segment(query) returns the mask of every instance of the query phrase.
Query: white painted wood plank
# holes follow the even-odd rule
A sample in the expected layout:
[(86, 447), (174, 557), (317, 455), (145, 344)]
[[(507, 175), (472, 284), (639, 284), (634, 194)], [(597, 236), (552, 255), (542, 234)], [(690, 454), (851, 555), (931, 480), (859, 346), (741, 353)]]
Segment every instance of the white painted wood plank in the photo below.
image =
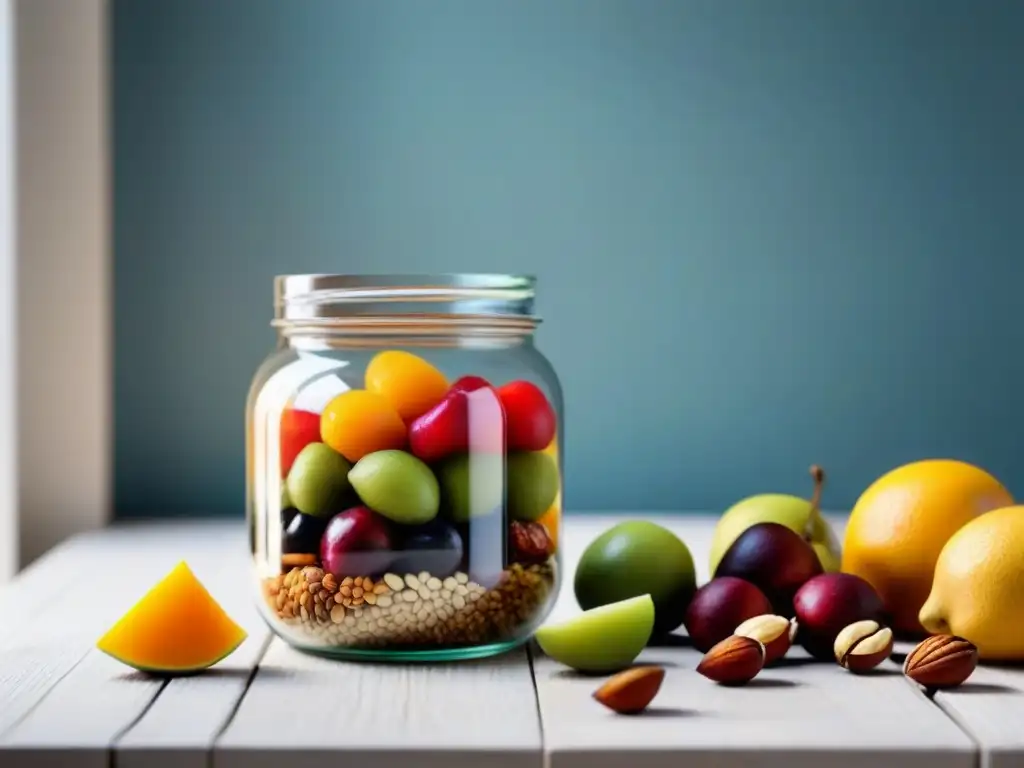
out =
[[(741, 688), (719, 687), (694, 672), (701, 654), (689, 647), (650, 648), (641, 655), (640, 662), (665, 664), (667, 675), (650, 713), (636, 717), (616, 716), (591, 699), (591, 693), (604, 679), (578, 675), (538, 653), (534, 663), (547, 752), (551, 768), (601, 768), (627, 764), (634, 768), (667, 768), (684, 764), (692, 768), (752, 768), (785, 765), (789, 768), (842, 768), (868, 765), (907, 768), (973, 768), (976, 748), (939, 710), (904, 683), (895, 664), (886, 675), (854, 676), (830, 664), (809, 663), (764, 670), (753, 683)], [(800, 651), (791, 651), (794, 660), (807, 657)]]
[(40, 558), (0, 592), (0, 667), (0, 749), (3, 735), (44, 698), (53, 686), (62, 681), (94, 646), (96, 639), (121, 613), (159, 577), (170, 570), (194, 540), (208, 541), (217, 553), (238, 545), (228, 543), (241, 538), (236, 525), (171, 523), (158, 525), (136, 526), (86, 533), (68, 540)]
[(230, 721), (249, 684), (270, 640), (271, 632), (256, 607), (255, 575), (240, 525), (236, 545), (223, 553), (225, 566), (205, 585), (234, 620), (248, 632), (249, 636), (235, 652), (203, 674), (171, 679), (139, 720), (116, 742), (114, 768), (208, 768), (209, 754), (217, 737)]
[[(974, 765), (976, 748), (970, 739), (925, 697), (905, 683), (894, 662), (886, 675), (856, 677), (831, 664), (799, 663), (763, 671), (755, 684), (742, 688), (722, 688), (694, 672), (701, 655), (681, 636), (676, 646), (647, 649), (639, 661), (666, 663), (667, 674), (652, 714), (631, 718), (614, 715), (589, 698), (603, 678), (578, 675), (534, 650), (534, 666), (546, 748), (552, 768), (600, 768), (627, 764), (634, 768), (666, 768), (684, 763), (692, 768), (723, 768), (785, 765), (792, 768), (898, 765), (907, 768), (968, 768)], [(708, 580), (707, 557), (716, 517), (708, 515), (635, 515), (619, 516), (588, 515), (569, 519), (563, 535), (565, 559), (563, 587), (550, 621), (557, 621), (579, 612), (571, 587), (577, 561), (590, 540), (625, 517), (653, 519), (681, 536), (693, 553), (700, 583)], [(801, 649), (789, 652), (794, 661), (810, 661)], [(842, 534), (843, 519), (829, 516), (838, 535)]]
[(134, 524), (81, 534), (64, 543), (34, 563), (0, 593), (4, 621), (0, 626), (0, 647), (29, 647), (54, 638), (91, 644), (137, 599), (181, 560), (188, 560), (202, 580), (209, 580), (220, 569), (225, 557), (245, 546), (244, 530), (241, 524), (220, 522)]
[[(187, 560), (203, 583), (246, 583), (248, 572), (243, 527), (237, 524), (178, 524), (131, 526), (83, 535), (52, 557), (44, 559), (15, 583), (15, 596), (8, 600), (14, 611), (25, 610), (24, 621), (4, 637), (4, 649), (13, 656), (47, 639), (51, 648), (58, 642), (88, 651), (81, 663), (60, 662), (55, 654), (47, 657), (50, 682), (38, 681), (31, 687), (37, 701), (27, 702), (29, 695), (20, 695), (19, 714), (0, 737), (0, 762), (5, 766), (108, 765), (111, 745), (139, 719), (164, 687), (164, 681), (136, 673), (92, 648), (99, 635), (181, 559)], [(55, 599), (54, 610), (40, 611), (37, 584), (60, 576), (65, 586)], [(221, 707), (221, 723), (227, 720), (233, 705), (225, 701)], [(259, 653), (255, 648), (246, 663), (251, 667)], [(75, 582), (64, 574), (81, 574)]]
[(1024, 764), (1024, 668), (983, 665), (979, 667), (967, 682), (957, 689), (935, 693), (934, 701), (982, 745), (982, 768), (1021, 768)]
[(77, 645), (67, 645), (59, 640), (40, 646), (0, 650), (0, 734), (6, 732), (36, 705), (56, 682), (70, 671), (88, 653), (88, 648)]
[[(449, 768), (495, 762), (498, 766), (541, 765), (542, 751), (536, 699), (522, 653), (481, 662), (419, 666), (340, 663), (300, 654), (275, 639), (260, 671), (220, 739), (215, 738), (245, 687), (244, 673), (259, 657), (259, 643), (250, 642), (225, 662), (222, 674), (174, 680), (162, 690), (158, 681), (125, 677), (126, 669), (96, 652), (74, 666), (96, 638), (131, 602), (180, 559), (188, 560), (226, 608), (257, 637), (266, 631), (254, 607), (241, 525), (173, 523), (136, 526), (78, 537), (39, 561), (0, 596), (0, 610), (15, 621), (0, 626), (0, 734), (0, 762), (6, 767), (107, 764), (112, 743), (118, 768), (204, 767), (213, 740), (215, 768), (318, 765), (333, 760), (360, 766), (434, 765)], [(578, 677), (541, 658), (537, 663), (539, 693), (552, 765), (596, 767), (626, 761), (634, 768), (689, 760), (693, 765), (754, 766), (784, 758), (788, 765), (888, 763), (935, 768), (967, 767), (975, 759), (972, 741), (900, 675), (856, 678), (830, 665), (793, 666), (763, 672), (764, 682), (741, 690), (716, 687), (693, 672), (699, 655), (686, 647), (648, 649), (644, 657), (672, 664), (653, 717), (615, 718), (589, 698), (600, 679)], [(994, 768), (1007, 768), (1020, 758), (1010, 729), (1021, 720), (1007, 705), (1024, 697), (1018, 671), (981, 669), (963, 691), (938, 696), (944, 708), (992, 747)], [(577, 611), (571, 588), (575, 561), (592, 538), (625, 516), (570, 517), (566, 528), (563, 588), (553, 620)], [(694, 553), (700, 580), (706, 580), (706, 554), (715, 518), (669, 515), (659, 521), (682, 536)], [(45, 586), (55, 578), (71, 586), (55, 597)], [(281, 739), (285, 723), (289, 733), (317, 733), (317, 738)], [(770, 679), (780, 676), (796, 684), (770, 687)], [(75, 725), (57, 734), (51, 724), (73, 721)], [(47, 611), (40, 610), (40, 591), (47, 595)], [(34, 671), (17, 669), (21, 659)]]
[(300, 654), (276, 639), (271, 645), (233, 721), (215, 747), (213, 768), (319, 768), (333, 763), (361, 768), (480, 768), (541, 768), (541, 735), (534, 689), (525, 652), (521, 649), (497, 658), (459, 663), (394, 665), (341, 662)]
[(101, 652), (94, 650), (66, 676), (60, 680), (31, 712), (0, 740), (0, 764), (14, 768), (59, 765), (74, 765), (83, 768), (108, 768), (108, 748), (118, 734), (131, 725), (151, 702), (164, 684), (162, 680), (133, 672)]

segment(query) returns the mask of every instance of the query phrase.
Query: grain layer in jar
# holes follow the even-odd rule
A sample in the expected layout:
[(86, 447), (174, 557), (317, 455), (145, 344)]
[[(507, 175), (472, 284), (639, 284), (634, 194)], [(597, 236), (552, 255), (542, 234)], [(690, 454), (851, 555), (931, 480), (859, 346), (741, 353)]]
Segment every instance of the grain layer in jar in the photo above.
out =
[(247, 407), (247, 507), (260, 610), (274, 632), (298, 649), (348, 658), (444, 660), (488, 656), (508, 650), (526, 641), (550, 611), (559, 586), (559, 537), (562, 507), (562, 394), (554, 369), (534, 345), (533, 278), (468, 274), (430, 277), (312, 275), (280, 277), (275, 282), (275, 322), (279, 344), (255, 375)]

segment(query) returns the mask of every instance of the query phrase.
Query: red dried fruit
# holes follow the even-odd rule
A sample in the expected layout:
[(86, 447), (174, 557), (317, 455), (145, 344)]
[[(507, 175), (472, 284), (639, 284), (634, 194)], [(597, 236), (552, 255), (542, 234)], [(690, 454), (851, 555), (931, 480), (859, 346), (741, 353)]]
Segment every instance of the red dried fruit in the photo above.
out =
[(413, 421), (409, 429), (409, 446), (412, 453), (425, 462), (434, 462), (452, 454), (466, 451), (496, 453), (502, 452), (504, 445), (504, 413), (497, 393), (486, 380), (475, 376), (466, 376), (456, 381), (441, 402)]
[(543, 392), (533, 383), (522, 380), (517, 380), (498, 388), (497, 392), (506, 413), (507, 425), (507, 442), (509, 451), (541, 451), (548, 447), (554, 438), (556, 430), (556, 419), (554, 411)]
[(541, 523), (513, 521), (510, 526), (510, 542), (513, 560), (522, 563), (541, 563), (548, 559), (554, 549), (553, 543), (545, 527)]

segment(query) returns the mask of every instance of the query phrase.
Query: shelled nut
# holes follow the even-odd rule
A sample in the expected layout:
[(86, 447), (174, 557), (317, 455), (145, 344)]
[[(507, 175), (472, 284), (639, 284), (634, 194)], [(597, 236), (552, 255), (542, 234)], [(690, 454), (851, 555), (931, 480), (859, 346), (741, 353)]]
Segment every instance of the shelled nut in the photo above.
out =
[(854, 673), (862, 673), (873, 669), (890, 657), (893, 647), (893, 634), (891, 630), (872, 620), (863, 620), (849, 625), (838, 633), (833, 648), (837, 663)]
[(769, 614), (765, 614), (748, 619), (741, 623), (736, 629), (733, 634), (738, 636), (751, 638), (762, 643), (765, 648), (765, 658), (764, 662), (766, 666), (783, 657), (791, 647), (794, 635), (795, 623), (789, 619), (781, 616)]

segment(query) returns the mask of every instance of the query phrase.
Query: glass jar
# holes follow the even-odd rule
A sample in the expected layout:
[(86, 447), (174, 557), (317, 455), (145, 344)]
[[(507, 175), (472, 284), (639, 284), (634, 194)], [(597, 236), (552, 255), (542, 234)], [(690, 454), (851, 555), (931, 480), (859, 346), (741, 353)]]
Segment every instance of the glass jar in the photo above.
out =
[(534, 278), (491, 275), (417, 276), (304, 275), (275, 279), (277, 347), (257, 371), (247, 402), (247, 511), (260, 610), (274, 632), (298, 649), (340, 657), (406, 660), (464, 659), (498, 654), (525, 642), (549, 613), (559, 588), (559, 539), (562, 503), (562, 394), (555, 371), (534, 345)]

